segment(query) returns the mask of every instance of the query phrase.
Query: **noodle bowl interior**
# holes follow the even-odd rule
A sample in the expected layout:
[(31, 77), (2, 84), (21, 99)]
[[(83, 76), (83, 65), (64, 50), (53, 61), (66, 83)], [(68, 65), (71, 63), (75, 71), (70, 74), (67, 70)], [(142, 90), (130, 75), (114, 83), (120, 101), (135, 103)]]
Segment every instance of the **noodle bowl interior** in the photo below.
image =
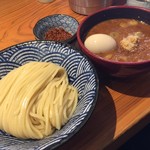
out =
[[(95, 54), (105, 59), (116, 61), (125, 62), (138, 62), (148, 60), (150, 60), (150, 25), (145, 23), (144, 22), (132, 19), (118, 18), (120, 19), (112, 19), (105, 21), (99, 23), (92, 28), (91, 28), (87, 34), (85, 39), (86, 39), (92, 35), (97, 34), (105, 34), (110, 36), (115, 40), (117, 44), (116, 48), (112, 49), (109, 53), (107, 52), (102, 53), (100, 52)], [(101, 42), (97, 45), (100, 47), (101, 46)]]
[(52, 134), (56, 129), (61, 129), (61, 127), (67, 123), (67, 122), (72, 116), (76, 108), (78, 99), (78, 94), (77, 89), (73, 86), (69, 84), (66, 70), (62, 67), (52, 63), (42, 62), (31, 62), (13, 70), (0, 80), (0, 129), (16, 137), (24, 139), (41, 139), (47, 136)]

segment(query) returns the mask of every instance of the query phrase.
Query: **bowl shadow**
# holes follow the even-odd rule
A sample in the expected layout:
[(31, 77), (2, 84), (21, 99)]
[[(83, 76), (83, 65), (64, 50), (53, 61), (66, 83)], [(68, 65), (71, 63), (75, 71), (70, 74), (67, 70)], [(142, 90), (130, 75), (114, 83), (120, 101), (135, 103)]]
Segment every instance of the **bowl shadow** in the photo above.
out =
[[(99, 95), (97, 103), (93, 112), (91, 116), (87, 122), (80, 130), (80, 132), (76, 133), (71, 139), (56, 149), (59, 150), (69, 149), (74, 150), (85, 150), (102, 149), (109, 144), (113, 139), (116, 127), (116, 112), (114, 102), (110, 94), (107, 89), (103, 83), (100, 83)], [(110, 115), (111, 113), (111, 117)]]
[(142, 74), (141, 75), (135, 76), (131, 78), (117, 78), (109, 76), (105, 74), (98, 73), (101, 74), (100, 77), (104, 83), (105, 85), (114, 90), (121, 93), (132, 96), (138, 97), (142, 97), (149, 98), (150, 96), (150, 72)]

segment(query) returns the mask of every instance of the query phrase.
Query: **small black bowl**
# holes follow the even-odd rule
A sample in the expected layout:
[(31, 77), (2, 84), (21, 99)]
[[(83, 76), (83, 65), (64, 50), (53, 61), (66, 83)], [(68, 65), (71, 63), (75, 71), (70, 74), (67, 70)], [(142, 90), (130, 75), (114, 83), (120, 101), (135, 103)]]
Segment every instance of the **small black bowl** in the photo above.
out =
[(77, 30), (79, 25), (79, 22), (74, 18), (70, 16), (63, 14), (55, 14), (53, 15), (47, 16), (39, 20), (35, 25), (33, 29), (33, 33), (34, 33), (36, 39), (39, 40), (46, 40), (45, 37), (46, 32), (51, 28), (63, 28), (64, 30), (72, 35), (71, 38), (67, 39), (63, 41), (60, 42), (62, 42), (71, 43), (76, 37)]

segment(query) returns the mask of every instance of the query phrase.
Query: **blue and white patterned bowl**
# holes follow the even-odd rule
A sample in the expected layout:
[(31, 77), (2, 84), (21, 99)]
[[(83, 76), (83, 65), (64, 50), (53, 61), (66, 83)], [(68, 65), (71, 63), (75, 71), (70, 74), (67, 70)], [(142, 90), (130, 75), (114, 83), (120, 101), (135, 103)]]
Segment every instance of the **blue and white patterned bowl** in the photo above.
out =
[(6, 49), (0, 52), (0, 78), (2, 78), (9, 72), (13, 69), (31, 61), (37, 61), (52, 62), (60, 65), (66, 68), (69, 78), (70, 83), (77, 87), (79, 94), (78, 104), (75, 112), (73, 116), (66, 125), (64, 125), (62, 129), (57, 131), (52, 135), (45, 138), (41, 140), (22, 140), (11, 136), (7, 134), (0, 130), (0, 150), (18, 150), (22, 149), (37, 150), (42, 150), (46, 148), (53, 149), (59, 146), (65, 142), (73, 136), (86, 122), (90, 116), (95, 106), (97, 99), (98, 95), (99, 81), (95, 70), (93, 66), (85, 56), (77, 50), (69, 45), (63, 43), (51, 41), (30, 41), (13, 46)]
[(71, 43), (76, 37), (77, 30), (79, 25), (79, 22), (74, 18), (70, 16), (63, 14), (56, 14), (48, 16), (47, 16), (39, 20), (35, 25), (33, 29), (33, 33), (34, 33), (36, 39), (39, 40), (45, 40), (45, 34), (48, 30), (48, 29), (56, 27), (60, 28), (58, 27), (60, 27), (64, 29), (66, 31), (72, 35), (72, 37), (64, 41), (60, 41), (62, 42)]

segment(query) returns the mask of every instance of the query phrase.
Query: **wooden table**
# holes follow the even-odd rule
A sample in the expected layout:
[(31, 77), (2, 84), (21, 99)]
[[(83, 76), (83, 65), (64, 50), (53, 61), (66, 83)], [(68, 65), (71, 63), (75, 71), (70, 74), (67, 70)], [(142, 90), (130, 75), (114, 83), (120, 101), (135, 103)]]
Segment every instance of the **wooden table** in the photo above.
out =
[[(60, 150), (88, 150), (115, 149), (126, 141), (137, 132), (150, 122), (150, 73), (147, 73), (133, 79), (129, 79), (123, 80), (108, 78), (100, 78), (100, 83), (99, 98), (96, 106), (90, 118), (83, 128), (75, 135), (68, 141), (58, 148)], [(18, 43), (35, 39), (32, 30), (35, 24), (39, 19), (48, 15), (55, 14), (66, 14), (70, 15), (74, 17), (80, 22), (87, 16), (80, 15), (72, 11), (70, 8), (67, 0), (56, 0), (53, 2), (48, 4), (44, 4), (40, 3), (36, 0), (0, 0), (0, 48), (1, 50), (7, 47)]]

